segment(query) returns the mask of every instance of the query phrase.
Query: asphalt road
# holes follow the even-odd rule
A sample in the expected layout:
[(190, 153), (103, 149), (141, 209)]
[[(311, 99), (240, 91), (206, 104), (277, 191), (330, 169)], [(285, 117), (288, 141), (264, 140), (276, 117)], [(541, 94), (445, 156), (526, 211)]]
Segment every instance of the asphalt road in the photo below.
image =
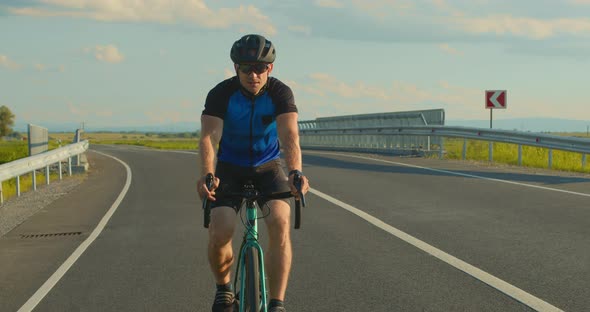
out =
[[(566, 311), (589, 311), (590, 302), (590, 177), (539, 171), (481, 166), (463, 162), (305, 151), (304, 169), (313, 189), (308, 196), (301, 229), (292, 231), (294, 258), (287, 298), (288, 311), (535, 311), (550, 311), (555, 308)], [(96, 152), (87, 153), (92, 167), (88, 179), (71, 193), (55, 202), (0, 239), (0, 311), (13, 311), (34, 306), (34, 311), (209, 311), (214, 294), (214, 282), (208, 267), (206, 253), (207, 232), (202, 226), (202, 212), (194, 186), (198, 175), (198, 157), (195, 153), (157, 151), (134, 147), (92, 146), (94, 150), (116, 157), (123, 163)], [(24, 235), (66, 233), (70, 235), (25, 238)], [(242, 235), (237, 231), (234, 245), (238, 245)], [(267, 234), (261, 226), (262, 241)]]

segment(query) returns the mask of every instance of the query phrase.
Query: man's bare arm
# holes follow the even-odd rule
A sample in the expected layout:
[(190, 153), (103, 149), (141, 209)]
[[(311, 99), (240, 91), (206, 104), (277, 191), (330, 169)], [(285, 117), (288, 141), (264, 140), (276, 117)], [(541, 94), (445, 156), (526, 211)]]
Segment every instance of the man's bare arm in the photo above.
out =
[(298, 114), (294, 112), (286, 113), (277, 116), (277, 128), (279, 139), (284, 151), (284, 156), (288, 171), (295, 170), (302, 170), (302, 161), (299, 140), (299, 133), (297, 121)]
[[(302, 171), (302, 158), (299, 140), (299, 132), (297, 120), (298, 114), (294, 112), (290, 113), (285, 113), (277, 116), (277, 128), (279, 139), (284, 150), (284, 156), (288, 171), (297, 170)], [(307, 193), (309, 186), (309, 182), (306, 176), (302, 176), (301, 185), (301, 190), (303, 194)], [(294, 175), (289, 175), (289, 185), (293, 194), (297, 196), (297, 190), (294, 184)]]
[[(206, 197), (210, 200), (216, 200), (213, 196), (215, 193), (206, 189), (204, 176), (208, 173), (214, 173), (216, 153), (223, 129), (223, 120), (217, 117), (206, 115), (201, 115), (201, 131), (199, 145), (199, 152), (201, 156), (201, 177), (198, 182), (197, 189), (201, 198)], [(216, 178), (214, 180), (214, 190), (218, 185), (220, 180)]]
[(214, 173), (216, 152), (221, 137), (223, 126), (223, 120), (217, 117), (206, 115), (201, 115), (201, 131), (200, 136), (199, 149), (201, 156), (201, 174)]

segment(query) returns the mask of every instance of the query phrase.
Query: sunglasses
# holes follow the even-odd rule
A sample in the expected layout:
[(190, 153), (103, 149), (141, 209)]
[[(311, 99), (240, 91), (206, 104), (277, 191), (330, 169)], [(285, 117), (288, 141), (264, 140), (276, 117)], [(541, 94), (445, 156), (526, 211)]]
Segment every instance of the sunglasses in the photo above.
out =
[(260, 63), (256, 63), (258, 64), (239, 64), (238, 66), (238, 70), (245, 74), (249, 74), (253, 72), (260, 75), (267, 71), (269, 67), (268, 64)]

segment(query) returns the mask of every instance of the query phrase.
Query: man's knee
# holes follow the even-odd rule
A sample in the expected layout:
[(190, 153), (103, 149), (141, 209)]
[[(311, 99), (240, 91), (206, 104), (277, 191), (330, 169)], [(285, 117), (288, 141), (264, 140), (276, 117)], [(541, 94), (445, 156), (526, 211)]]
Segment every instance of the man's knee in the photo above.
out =
[(217, 207), (211, 210), (211, 221), (209, 227), (209, 236), (210, 244), (216, 247), (220, 247), (230, 243), (232, 238), (235, 227), (235, 220), (236, 214), (233, 208), (227, 207)]
[(271, 218), (267, 218), (267, 225), (269, 232), (269, 240), (271, 244), (275, 244), (284, 245), (288, 244), (290, 240), (290, 207), (287, 202), (281, 201), (275, 201), (271, 207)]

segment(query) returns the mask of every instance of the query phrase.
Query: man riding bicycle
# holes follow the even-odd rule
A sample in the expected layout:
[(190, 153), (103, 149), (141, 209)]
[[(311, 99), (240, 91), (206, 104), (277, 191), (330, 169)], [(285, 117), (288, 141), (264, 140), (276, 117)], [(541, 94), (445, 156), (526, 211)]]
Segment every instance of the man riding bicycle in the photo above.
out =
[[(237, 305), (230, 277), (230, 271), (234, 259), (232, 241), (240, 201), (232, 198), (224, 198), (222, 193), (239, 191), (245, 181), (252, 180), (263, 194), (290, 191), (295, 195), (297, 191), (293, 181), (294, 173), (301, 173), (302, 165), (297, 119), (298, 115), (291, 89), (279, 80), (269, 76), (273, 69), (276, 52), (273, 44), (262, 35), (245, 35), (233, 44), (230, 54), (237, 75), (221, 82), (208, 93), (201, 119), (201, 130), (200, 147), (202, 176), (198, 182), (197, 188), (201, 199), (206, 198), (211, 202), (211, 214), (208, 250), (209, 263), (217, 284), (215, 299), (212, 308), (213, 312), (232, 312)], [(269, 246), (265, 261), (269, 275), (270, 300), (269, 312), (285, 312), (284, 301), (292, 259), (290, 232), (290, 206), (287, 200), (271, 200), (263, 204), (270, 207), (269, 215), (265, 217), (269, 240)], [(213, 173), (215, 177), (212, 190), (208, 190), (205, 184), (206, 173)], [(301, 190), (304, 195), (309, 188), (307, 178), (302, 176)], [(283, 171), (280, 159), (282, 147), (288, 174)]]

